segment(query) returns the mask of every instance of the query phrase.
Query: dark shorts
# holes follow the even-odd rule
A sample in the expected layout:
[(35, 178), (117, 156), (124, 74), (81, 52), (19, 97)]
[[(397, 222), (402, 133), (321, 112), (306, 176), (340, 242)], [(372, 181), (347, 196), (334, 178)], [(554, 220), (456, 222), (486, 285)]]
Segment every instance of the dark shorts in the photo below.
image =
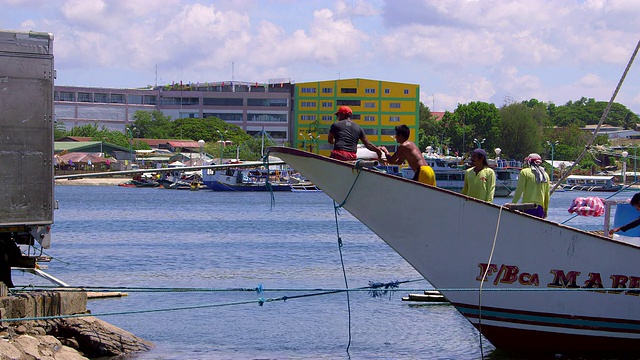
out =
[(355, 152), (351, 152), (343, 150), (332, 150), (331, 153), (330, 157), (336, 159), (346, 161), (350, 161), (357, 160), (357, 155)]
[(536, 208), (532, 209), (525, 210), (524, 212), (528, 214), (542, 218), (545, 218), (546, 216), (542, 205), (538, 205)]

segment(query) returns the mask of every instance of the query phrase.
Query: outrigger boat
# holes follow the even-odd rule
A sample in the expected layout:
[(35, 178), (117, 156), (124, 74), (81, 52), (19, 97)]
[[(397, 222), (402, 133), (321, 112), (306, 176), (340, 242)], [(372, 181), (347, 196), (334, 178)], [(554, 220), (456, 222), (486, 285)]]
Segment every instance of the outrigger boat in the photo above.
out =
[(345, 162), (287, 147), (271, 147), (270, 154), (279, 157), (315, 184), (394, 249), (452, 303), (496, 348), (524, 353), (587, 353), (592, 354), (637, 353), (640, 346), (640, 270), (637, 263), (640, 258), (640, 246), (535, 217), (447, 190), (362, 167), (360, 163)]

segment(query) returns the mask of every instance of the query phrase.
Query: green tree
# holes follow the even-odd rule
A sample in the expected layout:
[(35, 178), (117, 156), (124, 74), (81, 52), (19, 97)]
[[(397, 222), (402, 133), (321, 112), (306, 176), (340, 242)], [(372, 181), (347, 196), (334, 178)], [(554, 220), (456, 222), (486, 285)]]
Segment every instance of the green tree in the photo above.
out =
[(471, 149), (468, 143), (473, 141), (469, 139), (469, 133), (473, 127), (473, 126), (464, 122), (464, 117), (457, 116), (457, 114), (446, 111), (442, 118), (438, 123), (439, 127), (444, 135), (448, 140), (450, 149), (455, 152), (462, 154)]
[(419, 114), (419, 118), (418, 133), (416, 137), (417, 141), (416, 142), (419, 148), (424, 151), (427, 146), (439, 147), (442, 146), (449, 146), (450, 140), (446, 135), (447, 135), (440, 121), (436, 121), (436, 116), (432, 116), (430, 109), (421, 102), (420, 101)]
[(529, 154), (534, 152), (539, 153), (541, 148), (542, 127), (534, 115), (540, 116), (539, 111), (537, 113), (535, 108), (540, 109), (540, 105), (535, 105), (531, 108), (522, 103), (513, 103), (500, 108), (500, 114), (501, 118), (500, 129), (499, 147), (502, 149), (503, 157), (507, 157), (517, 159), (523, 159)]
[(85, 124), (87, 125), (80, 126), (76, 126), (67, 132), (67, 136), (82, 137), (93, 137), (97, 135), (100, 130), (98, 129), (98, 125), (96, 124)]
[(451, 138), (453, 143), (465, 153), (475, 148), (474, 139), (480, 141), (485, 140), (481, 147), (488, 149), (492, 149), (498, 145), (500, 130), (500, 115), (499, 111), (494, 104), (483, 102), (471, 102), (467, 104), (458, 106), (453, 114), (454, 120), (447, 122), (448, 130), (452, 130)]
[(65, 126), (63, 122), (56, 122), (54, 128), (54, 139), (59, 139), (63, 138), (67, 136), (67, 131)]
[[(585, 125), (596, 125), (600, 120), (608, 103), (605, 101), (596, 101), (595, 99), (583, 97), (575, 102), (569, 101), (563, 106), (559, 106), (549, 110), (549, 114), (553, 123), (561, 128), (575, 123), (582, 128)], [(618, 103), (613, 103), (604, 124), (615, 126), (622, 126), (628, 129), (634, 128), (636, 123), (640, 120), (636, 114), (632, 112), (626, 107)]]
[(132, 125), (128, 127), (132, 132), (134, 138), (141, 138), (164, 139), (171, 138), (173, 134), (171, 134), (173, 127), (170, 116), (165, 116), (160, 110), (154, 110), (150, 112), (139, 110), (134, 113)]
[[(592, 135), (588, 132), (584, 131), (578, 124), (575, 123), (563, 128), (556, 128), (554, 131), (554, 137), (550, 141), (558, 141), (558, 145), (555, 146), (554, 154), (554, 158), (558, 160), (572, 160), (577, 158), (589, 141)], [(550, 155), (551, 148), (547, 146), (549, 157)]]
[(236, 125), (229, 124), (216, 117), (208, 117), (203, 119), (195, 118), (184, 118), (173, 121), (173, 128), (171, 134), (186, 139), (197, 141), (201, 139), (207, 142), (216, 142), (222, 140), (227, 141), (231, 141), (235, 144), (239, 144), (251, 138), (246, 132)]

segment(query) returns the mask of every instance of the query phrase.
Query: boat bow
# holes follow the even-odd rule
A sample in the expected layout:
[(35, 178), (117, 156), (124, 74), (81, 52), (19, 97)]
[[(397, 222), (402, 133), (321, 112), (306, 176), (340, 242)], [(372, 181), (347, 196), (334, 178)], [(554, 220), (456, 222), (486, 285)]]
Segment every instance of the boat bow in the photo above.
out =
[[(635, 351), (640, 344), (640, 273), (635, 265), (640, 257), (640, 248), (581, 230), (513, 211), (457, 193), (368, 169), (357, 169), (353, 164), (286, 147), (272, 147), (269, 151), (293, 167), (379, 236), (450, 300), (455, 307), (497, 347), (509, 350), (562, 353), (597, 351), (608, 353)], [(480, 297), (481, 279), (485, 273), (486, 277)]]

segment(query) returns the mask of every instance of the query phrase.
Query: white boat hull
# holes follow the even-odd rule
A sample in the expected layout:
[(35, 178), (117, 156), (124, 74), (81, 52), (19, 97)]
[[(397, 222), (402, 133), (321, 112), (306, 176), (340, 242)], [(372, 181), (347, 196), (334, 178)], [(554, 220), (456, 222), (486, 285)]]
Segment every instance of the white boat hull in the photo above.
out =
[[(276, 147), (269, 150), (306, 177), (368, 227), (405, 259), (453, 304), (496, 347), (508, 350), (557, 353), (592, 352), (612, 353), (637, 351), (640, 341), (640, 272), (637, 262), (640, 257), (640, 247), (620, 242), (573, 228), (519, 213), (504, 210), (500, 207), (456, 193), (366, 169), (357, 171), (352, 164), (290, 148)], [(481, 278), (491, 256), (491, 266), (480, 292)], [(619, 291), (585, 289), (620, 288)]]

